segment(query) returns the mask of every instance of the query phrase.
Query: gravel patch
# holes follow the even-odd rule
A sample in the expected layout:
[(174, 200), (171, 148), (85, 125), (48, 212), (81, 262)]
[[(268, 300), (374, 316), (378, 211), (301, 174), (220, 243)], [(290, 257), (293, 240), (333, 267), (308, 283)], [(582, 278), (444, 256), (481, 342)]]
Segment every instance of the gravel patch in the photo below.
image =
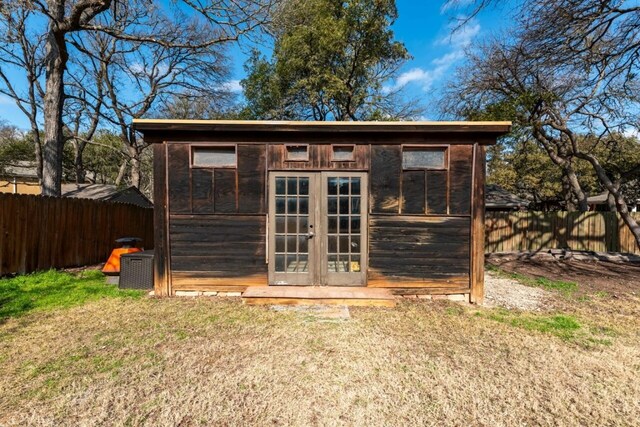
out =
[(530, 311), (540, 311), (546, 308), (546, 302), (550, 299), (551, 295), (549, 292), (542, 289), (523, 285), (516, 280), (508, 278), (500, 277), (490, 272), (485, 272), (485, 300), (484, 305), (488, 307), (501, 307), (509, 309), (514, 309)]

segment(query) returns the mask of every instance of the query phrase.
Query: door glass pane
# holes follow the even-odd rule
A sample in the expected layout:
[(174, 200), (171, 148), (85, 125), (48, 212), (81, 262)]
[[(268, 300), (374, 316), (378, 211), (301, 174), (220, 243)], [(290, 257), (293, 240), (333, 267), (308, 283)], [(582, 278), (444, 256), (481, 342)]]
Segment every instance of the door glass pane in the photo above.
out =
[(338, 252), (337, 245), (337, 236), (328, 236), (328, 253), (336, 253)]
[(358, 255), (352, 255), (350, 265), (350, 271), (353, 272), (360, 272), (361, 270), (360, 260), (360, 256)]
[(308, 253), (308, 240), (307, 236), (301, 235), (299, 236), (298, 237), (298, 253)]
[(300, 255), (298, 258), (297, 269), (298, 270), (295, 272), (304, 273), (308, 272), (308, 256), (306, 255)]
[(347, 197), (340, 197), (339, 206), (339, 213), (342, 214), (349, 214), (349, 198)]
[(276, 191), (275, 195), (282, 195), (286, 194), (286, 189), (285, 178), (281, 177), (280, 178), (276, 178), (275, 183), (276, 183), (275, 187)]
[(352, 197), (351, 200), (351, 214), (359, 214), (360, 212), (360, 197)]
[(341, 235), (339, 238), (339, 252), (342, 254), (348, 254), (350, 250), (350, 245), (349, 236), (347, 235)]
[(296, 234), (297, 232), (297, 218), (294, 216), (288, 216), (287, 219), (287, 233), (290, 234)]
[(329, 255), (327, 258), (327, 263), (328, 271), (331, 272), (338, 272), (337, 267), (338, 269), (337, 262), (337, 255)]
[(276, 213), (279, 214), (284, 214), (285, 212), (285, 198), (283, 197), (276, 197)]
[(328, 219), (328, 233), (337, 233), (337, 217), (335, 216), (330, 216)]
[(296, 235), (288, 235), (287, 238), (287, 253), (291, 254), (295, 254), (297, 252), (297, 248), (296, 244), (297, 240)]
[(359, 216), (355, 216), (351, 218), (351, 232), (354, 233), (360, 233), (360, 218)]
[(285, 233), (285, 216), (276, 216), (276, 223), (275, 232), (278, 233)]
[(351, 238), (351, 243), (350, 248), (352, 253), (360, 253), (360, 235), (352, 235)]
[(287, 213), (290, 214), (296, 214), (297, 212), (297, 203), (298, 199), (295, 197), (288, 197), (287, 200)]
[(302, 214), (308, 214), (308, 207), (309, 201), (308, 197), (301, 197), (299, 200), (299, 213)]
[(330, 215), (333, 214), (337, 214), (337, 198), (335, 197), (329, 197), (328, 200), (328, 207), (327, 207), (329, 216)]
[(340, 226), (339, 231), (341, 234), (343, 233), (347, 234), (349, 231), (349, 216), (340, 216), (339, 223), (340, 221)]
[(348, 195), (349, 193), (349, 178), (341, 178), (343, 177), (339, 178), (339, 194), (344, 195)]
[(337, 185), (338, 179), (334, 177), (330, 177), (329, 179), (328, 177), (328, 194), (331, 195), (337, 195)]
[(302, 195), (308, 195), (309, 193), (309, 178), (300, 178), (299, 181), (299, 194)]
[(276, 241), (275, 250), (277, 252), (285, 252), (285, 236), (283, 236), (277, 235), (279, 236), (275, 236), (275, 243)]
[(298, 220), (299, 227), (298, 229), (300, 234), (304, 234), (308, 233), (308, 217), (306, 216), (300, 216)]
[(360, 178), (358, 177), (355, 177), (351, 178), (351, 195), (360, 195)]
[(296, 254), (288, 254), (286, 258), (286, 272), (296, 272), (297, 260)]
[(285, 270), (285, 255), (283, 254), (276, 254), (275, 257), (275, 271), (278, 272), (284, 272)]
[(294, 177), (289, 177), (287, 180), (287, 193), (290, 195), (297, 195), (297, 184), (298, 178)]

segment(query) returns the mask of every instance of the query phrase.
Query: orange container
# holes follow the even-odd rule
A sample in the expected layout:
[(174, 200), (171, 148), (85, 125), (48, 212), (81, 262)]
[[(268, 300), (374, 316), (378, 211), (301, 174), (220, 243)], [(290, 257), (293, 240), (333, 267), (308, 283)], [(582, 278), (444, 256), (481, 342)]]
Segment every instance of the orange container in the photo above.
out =
[(121, 243), (122, 247), (114, 249), (111, 253), (110, 256), (102, 270), (103, 273), (107, 275), (118, 275), (120, 272), (120, 257), (125, 254), (134, 253), (142, 251), (144, 249), (136, 247), (137, 242), (141, 241), (141, 239), (133, 237), (124, 237), (116, 240), (117, 243)]

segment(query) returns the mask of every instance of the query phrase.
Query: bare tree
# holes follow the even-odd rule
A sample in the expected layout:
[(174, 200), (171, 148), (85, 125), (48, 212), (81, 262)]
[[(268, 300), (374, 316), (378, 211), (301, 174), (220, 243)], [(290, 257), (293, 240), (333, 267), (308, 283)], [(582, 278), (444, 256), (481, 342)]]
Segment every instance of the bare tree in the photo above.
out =
[[(70, 70), (70, 56), (77, 54), (70, 44), (70, 38), (75, 35), (87, 33), (100, 33), (115, 39), (135, 43), (142, 47), (154, 45), (169, 49), (176, 48), (199, 51), (235, 40), (253, 30), (268, 18), (272, 0), (211, 0), (206, 2), (185, 0), (171, 9), (171, 16), (164, 15), (154, 2), (142, 0), (78, 0), (74, 1), (58, 0), (11, 0), (0, 3), (1, 28), (10, 30), (17, 29), (42, 45), (43, 54), (32, 64), (21, 62), (7, 62), (3, 54), (1, 66), (19, 67), (30, 65), (38, 80), (41, 74), (40, 69), (44, 71), (44, 83), (42, 116), (44, 123), (42, 182), (43, 194), (59, 196), (62, 173), (63, 148), (65, 143), (64, 126), (67, 74)], [(4, 39), (8, 46), (5, 50), (10, 52), (29, 51), (18, 36)], [(8, 73), (4, 73), (4, 86), (8, 94), (15, 99), (26, 99), (17, 90)], [(33, 17), (25, 21), (24, 16)]]
[(469, 53), (469, 63), (461, 69), (447, 91), (444, 109), (450, 113), (473, 118), (485, 114), (511, 118), (529, 130), (532, 136), (562, 170), (582, 210), (586, 210), (586, 196), (575, 173), (574, 162), (579, 159), (589, 162), (602, 186), (611, 196), (619, 213), (640, 245), (640, 228), (629, 212), (622, 190), (625, 178), (635, 175), (640, 165), (632, 166), (626, 173), (615, 176), (604, 167), (602, 157), (609, 143), (619, 135), (634, 129), (637, 133), (640, 129), (637, 112), (640, 107), (640, 86), (636, 78), (640, 67), (640, 8), (636, 6), (624, 7), (634, 2), (583, 0), (535, 0), (528, 5), (517, 23), (517, 28), (502, 39), (493, 39)]
[[(8, 4), (0, 4), (0, 93), (12, 99), (29, 121), (35, 147), (38, 177), (42, 180), (42, 153), (41, 130), (39, 118), (42, 112), (41, 103), (44, 96), (44, 91), (41, 81), (44, 74), (44, 68), (42, 60), (45, 37), (29, 29), (36, 17), (34, 12), (28, 8), (12, 7)], [(12, 76), (11, 72), (12, 68), (22, 70), (24, 74), (23, 79), (18, 79)]]
[[(100, 113), (107, 126), (113, 127), (119, 135), (129, 159), (129, 177), (131, 185), (141, 187), (141, 157), (146, 145), (130, 127), (132, 119), (143, 117), (176, 97), (186, 98), (196, 103), (199, 99), (223, 98), (227, 96), (223, 83), (228, 74), (224, 46), (220, 44), (210, 45), (201, 33), (201, 27), (185, 25), (180, 31), (182, 37), (192, 41), (192, 45), (157, 43), (107, 36), (102, 32), (86, 33), (83, 40), (73, 40), (74, 46), (88, 58), (89, 62), (96, 64), (91, 69), (94, 92), (91, 96), (95, 103), (104, 102)], [(135, 10), (121, 10), (116, 21), (104, 23), (104, 27), (113, 29), (119, 34), (131, 34), (143, 25)], [(149, 21), (155, 23), (162, 21), (161, 16), (153, 17)], [(145, 19), (157, 12), (147, 10)]]

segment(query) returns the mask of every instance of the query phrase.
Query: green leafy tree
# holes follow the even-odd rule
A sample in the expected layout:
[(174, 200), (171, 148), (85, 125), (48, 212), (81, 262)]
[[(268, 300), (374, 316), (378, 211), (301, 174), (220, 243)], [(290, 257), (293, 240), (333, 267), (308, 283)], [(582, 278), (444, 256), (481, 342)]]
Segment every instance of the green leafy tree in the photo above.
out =
[(272, 32), (275, 42), (271, 61), (255, 51), (245, 65), (248, 76), (241, 82), (247, 103), (241, 116), (252, 119), (343, 120), (403, 119), (415, 118), (421, 111), (415, 102), (401, 100), (398, 91), (385, 88), (384, 84), (397, 74), (400, 68), (410, 57), (404, 45), (395, 40), (391, 26), (398, 16), (394, 0), (285, 0), (275, 13)]

